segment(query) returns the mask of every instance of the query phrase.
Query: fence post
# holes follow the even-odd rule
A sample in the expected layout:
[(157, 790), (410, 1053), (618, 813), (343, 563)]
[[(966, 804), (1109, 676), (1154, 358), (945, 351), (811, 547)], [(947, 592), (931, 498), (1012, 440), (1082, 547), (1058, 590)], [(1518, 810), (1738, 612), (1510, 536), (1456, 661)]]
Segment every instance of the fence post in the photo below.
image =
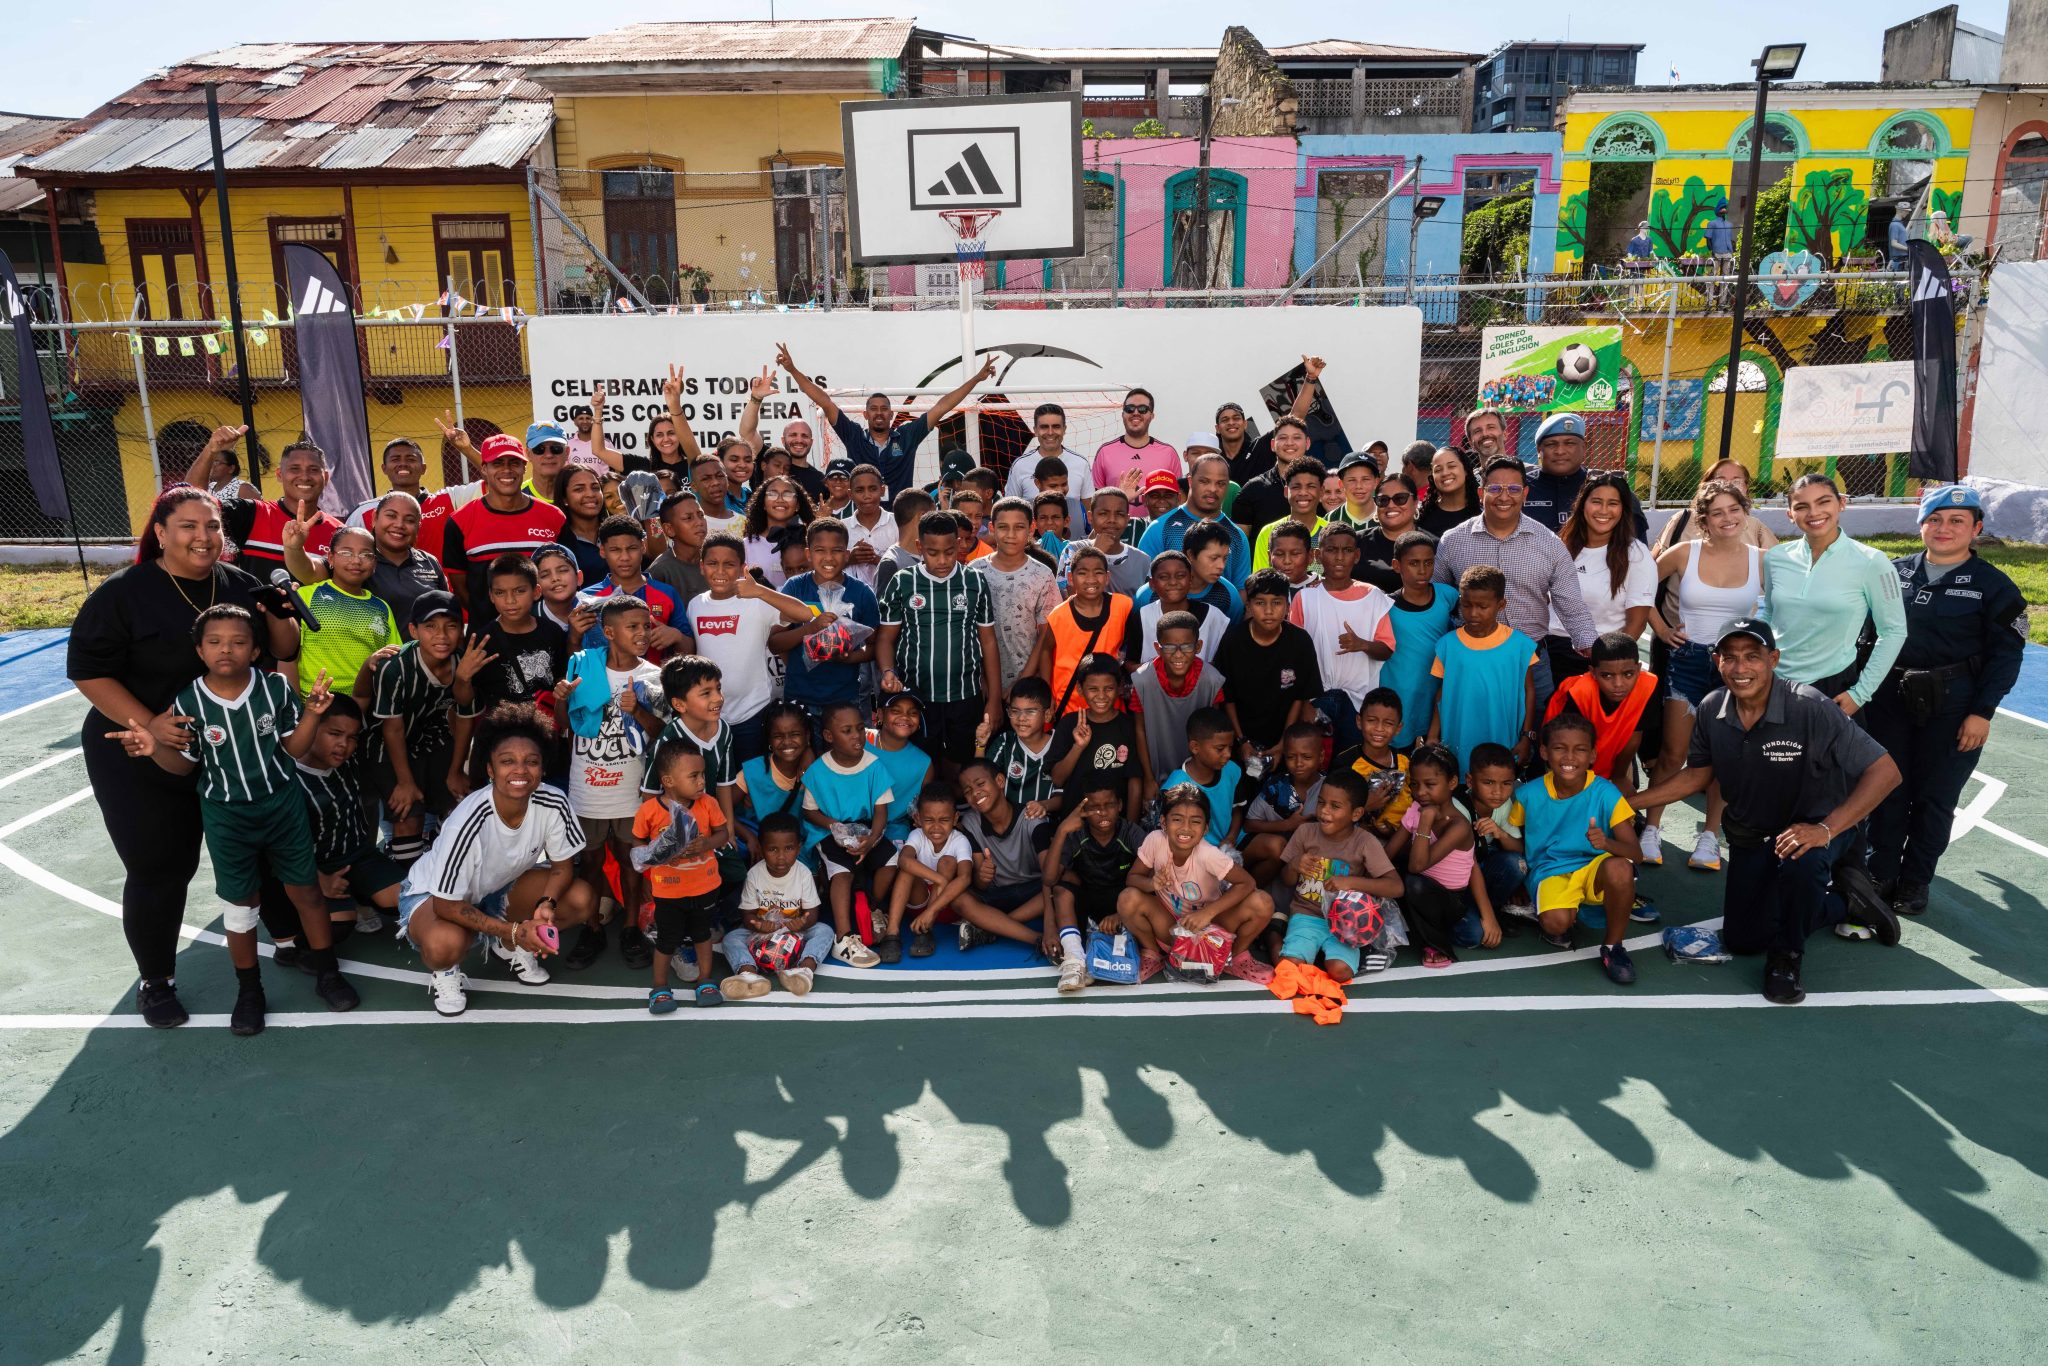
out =
[[(1120, 307), (1120, 298), (1126, 242), (1121, 232), (1112, 248), (1110, 264), (1111, 268), (1110, 304), (1111, 308)], [(1120, 222), (1125, 209), (1125, 188), (1120, 157), (1113, 162), (1114, 189), (1118, 217)]]
[(450, 300), (444, 315), (444, 328), (449, 356), (450, 376), (455, 427), (466, 432), (459, 361), (459, 351), (454, 314), (454, 277), (449, 275), (443, 283)]
[(529, 218), (534, 265), (535, 292), (533, 314), (540, 315), (549, 312), (546, 302), (548, 285), (538, 204), (536, 197), (537, 184), (535, 167), (529, 162), (526, 172)]
[[(1666, 334), (1658, 400), (1657, 427), (1654, 444), (1652, 469), (1649, 488), (1649, 506), (1656, 508), (1661, 474), (1661, 455), (1666, 427), (1675, 325), (1675, 318), (1680, 290), (1675, 284), (1671, 289), (1666, 319)], [(1704, 421), (1704, 397), (1703, 393), (1702, 417)]]
[(815, 193), (818, 228), (818, 249), (816, 259), (818, 263), (821, 289), (821, 307), (826, 311), (831, 311), (833, 304), (835, 258), (833, 253), (830, 226), (830, 208), (826, 177), (818, 169), (805, 172)]
[[(163, 485), (163, 477), (146, 376), (146, 367), (141, 347), (143, 334), (139, 328), (130, 328), (131, 352), (141, 414), (156, 487), (160, 489)], [(142, 296), (139, 292), (129, 321), (134, 322), (142, 307)], [(116, 451), (118, 463), (118, 435), (116, 436)], [(253, 464), (253, 443), (250, 463)]]

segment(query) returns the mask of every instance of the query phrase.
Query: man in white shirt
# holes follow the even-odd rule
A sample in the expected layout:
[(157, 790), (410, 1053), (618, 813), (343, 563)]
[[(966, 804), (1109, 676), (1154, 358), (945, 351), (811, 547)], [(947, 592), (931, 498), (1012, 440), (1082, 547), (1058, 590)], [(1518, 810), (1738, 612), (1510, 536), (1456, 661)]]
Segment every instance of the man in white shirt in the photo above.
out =
[(1075, 539), (1085, 534), (1088, 501), (1093, 491), (1090, 460), (1064, 446), (1067, 424), (1065, 410), (1056, 403), (1044, 403), (1035, 408), (1033, 423), (1036, 446), (1018, 455), (1012, 464), (1003, 495), (1031, 501), (1038, 493), (1035, 477), (1037, 463), (1044, 458), (1059, 458), (1066, 467), (1068, 480), (1067, 495), (1070, 535)]

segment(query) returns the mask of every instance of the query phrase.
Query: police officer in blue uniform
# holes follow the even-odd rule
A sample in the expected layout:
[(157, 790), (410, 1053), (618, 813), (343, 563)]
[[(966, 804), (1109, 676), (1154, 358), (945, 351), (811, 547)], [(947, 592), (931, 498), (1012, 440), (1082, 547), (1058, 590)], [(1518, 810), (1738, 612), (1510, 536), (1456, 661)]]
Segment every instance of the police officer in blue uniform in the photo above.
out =
[(1862, 715), (1866, 728), (1895, 759), (1903, 778), (1868, 820), (1869, 870), (1896, 913), (1919, 914), (1926, 910), (1929, 885), (1949, 839), (1958, 798), (1988, 735), (1991, 717), (2019, 675), (2027, 628), (2027, 607), (2022, 593), (2004, 572), (1976, 555), (1971, 546), (1984, 521), (1977, 491), (1958, 485), (1931, 489), (1920, 500), (1919, 521), (1924, 551), (1894, 560), (1909, 625), (1907, 639), (1895, 665)]

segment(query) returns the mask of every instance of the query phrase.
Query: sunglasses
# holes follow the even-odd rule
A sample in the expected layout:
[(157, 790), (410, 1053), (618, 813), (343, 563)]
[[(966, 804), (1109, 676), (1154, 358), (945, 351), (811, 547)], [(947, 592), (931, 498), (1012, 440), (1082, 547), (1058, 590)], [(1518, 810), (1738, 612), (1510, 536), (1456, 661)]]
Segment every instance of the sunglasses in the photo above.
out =
[(1121, 409), (1125, 414), (1145, 414), (1153, 411), (1152, 405), (1125, 404)]
[(549, 442), (541, 444), (531, 449), (537, 454), (565, 454), (568, 448), (565, 444)]
[(1498, 496), (1513, 494), (1522, 494), (1526, 492), (1526, 486), (1522, 484), (1508, 485), (1496, 483), (1490, 483), (1484, 486), (1484, 491), (1487, 495)]
[(1376, 505), (1382, 507), (1398, 507), (1408, 505), (1413, 499), (1413, 495), (1405, 492), (1390, 495), (1386, 494), (1377, 495), (1374, 500)]

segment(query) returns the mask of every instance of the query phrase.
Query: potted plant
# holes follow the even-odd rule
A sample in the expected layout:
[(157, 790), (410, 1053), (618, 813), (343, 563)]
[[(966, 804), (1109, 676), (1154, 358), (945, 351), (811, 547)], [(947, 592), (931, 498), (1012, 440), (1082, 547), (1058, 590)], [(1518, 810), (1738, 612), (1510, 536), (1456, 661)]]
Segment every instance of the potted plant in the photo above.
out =
[(678, 269), (679, 279), (688, 285), (693, 301), (697, 303), (707, 303), (710, 299), (709, 285), (713, 274), (709, 269), (684, 263)]

